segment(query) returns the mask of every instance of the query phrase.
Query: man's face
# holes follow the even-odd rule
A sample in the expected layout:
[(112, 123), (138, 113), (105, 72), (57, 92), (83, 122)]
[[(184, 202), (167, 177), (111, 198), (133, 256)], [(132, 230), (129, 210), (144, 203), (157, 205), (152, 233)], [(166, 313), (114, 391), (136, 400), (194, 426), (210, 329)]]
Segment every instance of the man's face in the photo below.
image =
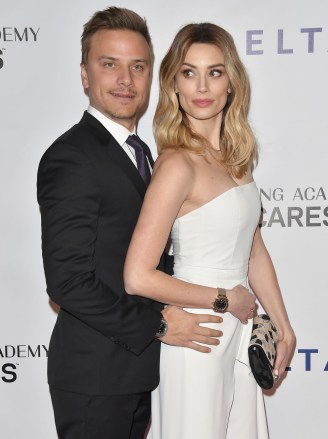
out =
[(137, 119), (147, 106), (149, 96), (151, 77), (151, 60), (150, 49), (144, 37), (139, 33), (127, 30), (104, 30), (98, 31), (91, 37), (87, 63), (81, 65), (81, 72), (82, 84), (89, 97), (91, 105), (107, 117), (131, 130), (135, 126)]

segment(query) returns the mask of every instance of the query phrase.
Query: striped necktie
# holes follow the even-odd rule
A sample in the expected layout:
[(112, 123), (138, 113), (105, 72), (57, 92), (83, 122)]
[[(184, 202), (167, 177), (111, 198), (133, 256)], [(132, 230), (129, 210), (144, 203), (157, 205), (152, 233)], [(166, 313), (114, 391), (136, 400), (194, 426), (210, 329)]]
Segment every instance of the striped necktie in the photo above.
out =
[(134, 149), (137, 163), (137, 168), (140, 174), (147, 186), (149, 184), (151, 176), (144, 145), (146, 145), (142, 141), (137, 135), (133, 134), (127, 138), (126, 143)]

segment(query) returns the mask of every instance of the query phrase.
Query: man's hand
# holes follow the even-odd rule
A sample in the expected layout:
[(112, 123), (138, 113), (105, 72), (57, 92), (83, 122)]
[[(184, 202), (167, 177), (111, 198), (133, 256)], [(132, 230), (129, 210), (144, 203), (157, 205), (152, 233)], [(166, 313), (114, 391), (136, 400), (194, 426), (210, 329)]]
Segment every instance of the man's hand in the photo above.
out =
[(253, 314), (256, 307), (255, 302), (256, 298), (254, 294), (250, 293), (248, 289), (241, 285), (237, 285), (226, 293), (229, 301), (229, 305), (227, 311), (234, 315), (237, 318), (244, 324), (245, 324), (249, 321), (247, 320), (253, 318)]
[(168, 330), (166, 335), (160, 338), (161, 341), (167, 344), (177, 346), (190, 348), (200, 352), (207, 353), (212, 351), (209, 347), (203, 345), (219, 345), (219, 338), (223, 335), (222, 331), (200, 326), (200, 323), (213, 323), (218, 324), (222, 322), (222, 317), (214, 315), (198, 314), (189, 313), (180, 308), (173, 306), (167, 306), (162, 312), (164, 318), (168, 324)]

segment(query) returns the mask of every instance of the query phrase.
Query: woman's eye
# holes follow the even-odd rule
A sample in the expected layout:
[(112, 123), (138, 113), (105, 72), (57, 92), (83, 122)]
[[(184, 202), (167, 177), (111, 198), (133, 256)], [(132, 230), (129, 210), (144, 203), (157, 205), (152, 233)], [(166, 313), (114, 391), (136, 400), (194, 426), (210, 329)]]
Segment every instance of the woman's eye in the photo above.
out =
[(210, 71), (210, 75), (214, 77), (218, 77), (222, 75), (222, 72), (221, 71), (217, 69), (214, 69)]
[(184, 70), (182, 72), (183, 76), (187, 78), (193, 76), (193, 71), (189, 69)]

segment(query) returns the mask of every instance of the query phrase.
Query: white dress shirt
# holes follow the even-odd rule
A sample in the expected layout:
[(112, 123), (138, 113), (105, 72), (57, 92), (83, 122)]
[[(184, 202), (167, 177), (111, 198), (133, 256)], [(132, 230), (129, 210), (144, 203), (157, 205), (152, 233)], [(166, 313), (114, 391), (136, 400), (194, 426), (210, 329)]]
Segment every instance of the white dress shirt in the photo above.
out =
[(87, 111), (93, 116), (106, 128), (119, 144), (123, 149), (134, 164), (137, 168), (137, 161), (136, 163), (135, 153), (134, 149), (127, 144), (126, 141), (129, 135), (136, 134), (135, 129), (131, 132), (126, 128), (122, 125), (117, 123), (103, 115), (102, 113), (90, 105), (89, 104)]

